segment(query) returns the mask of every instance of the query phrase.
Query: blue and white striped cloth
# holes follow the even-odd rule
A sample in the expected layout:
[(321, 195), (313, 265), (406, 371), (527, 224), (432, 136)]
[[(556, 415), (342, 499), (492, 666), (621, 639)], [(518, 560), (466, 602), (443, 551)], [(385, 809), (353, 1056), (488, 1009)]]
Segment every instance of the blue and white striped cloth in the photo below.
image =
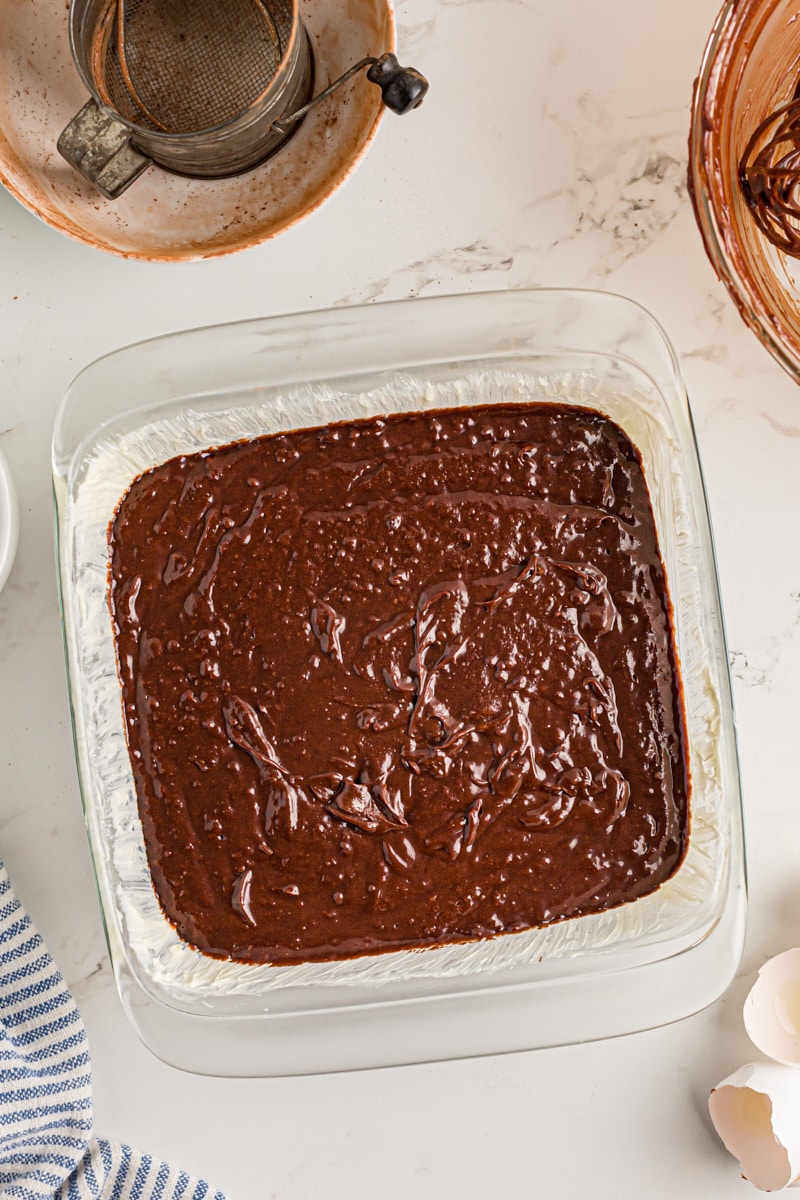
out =
[(221, 1192), (213, 1192), (207, 1184), (135, 1150), (94, 1136), (91, 1067), (86, 1034), (76, 1004), (41, 938), (13, 892), (4, 865), (0, 859), (0, 1199), (9, 1200), (225, 1200)]

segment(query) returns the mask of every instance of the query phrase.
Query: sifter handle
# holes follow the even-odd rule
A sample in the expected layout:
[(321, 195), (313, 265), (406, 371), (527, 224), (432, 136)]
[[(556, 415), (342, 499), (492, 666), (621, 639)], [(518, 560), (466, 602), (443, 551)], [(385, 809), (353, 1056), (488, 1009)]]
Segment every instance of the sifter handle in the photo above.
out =
[(378, 58), (370, 57), (362, 59), (301, 108), (273, 122), (272, 129), (280, 133), (286, 133), (291, 126), (302, 118), (338, 88), (366, 67), (368, 79), (380, 87), (385, 105), (396, 113), (401, 115), (419, 106), (429, 90), (429, 84), (426, 78), (414, 68), (402, 68), (394, 54), (387, 53)]

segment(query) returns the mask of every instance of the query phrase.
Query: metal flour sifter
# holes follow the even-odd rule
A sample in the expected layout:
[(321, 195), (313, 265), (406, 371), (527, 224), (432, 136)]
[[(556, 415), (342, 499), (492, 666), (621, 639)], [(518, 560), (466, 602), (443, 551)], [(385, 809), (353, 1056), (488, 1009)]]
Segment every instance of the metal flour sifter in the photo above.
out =
[(401, 67), (393, 54), (364, 58), (314, 96), (314, 63), (309, 38), (299, 13), (298, 0), (71, 0), (69, 18), (71, 51), (78, 71), (92, 97), (59, 136), (58, 151), (108, 199), (117, 199), (153, 162), (176, 173), (201, 178), (217, 178), (238, 174), (265, 160), (286, 142), (307, 112), (361, 70), (380, 88), (386, 106), (400, 114), (419, 106), (428, 89), (427, 81), (415, 69)]

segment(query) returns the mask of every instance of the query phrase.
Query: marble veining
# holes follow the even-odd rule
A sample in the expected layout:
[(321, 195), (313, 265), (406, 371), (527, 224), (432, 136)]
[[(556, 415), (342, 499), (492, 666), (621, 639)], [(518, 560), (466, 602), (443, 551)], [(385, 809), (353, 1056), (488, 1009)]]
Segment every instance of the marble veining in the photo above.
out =
[[(499, 251), (485, 241), (479, 239), (470, 244), (439, 251), (416, 261), (384, 278), (372, 280), (365, 292), (351, 294), (342, 298), (340, 304), (352, 304), (366, 300), (391, 299), (435, 293), (444, 274), (454, 281), (466, 280), (470, 290), (476, 288), (472, 276), (503, 274), (511, 272), (514, 265), (513, 253), (501, 258), (503, 251)], [(459, 290), (457, 284), (449, 290)]]

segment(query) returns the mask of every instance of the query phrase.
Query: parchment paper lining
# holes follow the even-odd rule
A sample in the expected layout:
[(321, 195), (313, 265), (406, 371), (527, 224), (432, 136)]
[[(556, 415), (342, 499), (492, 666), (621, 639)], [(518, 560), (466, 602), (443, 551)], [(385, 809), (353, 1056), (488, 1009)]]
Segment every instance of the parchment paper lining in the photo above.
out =
[[(412, 372), (395, 373), (377, 388), (362, 392), (320, 384), (250, 394), (245, 405), (220, 398), (218, 408), (184, 406), (181, 411), (131, 430), (101, 433), (87, 450), (67, 503), (66, 529), (78, 654), (84, 689), (82, 735), (91, 782), (92, 816), (128, 952), (138, 964), (138, 972), (174, 997), (255, 996), (288, 987), (365, 985), (493, 974), (515, 966), (634, 947), (690, 932), (721, 886), (727, 865), (728, 840), (717, 749), (721, 704), (711, 676), (703, 626), (703, 598), (697, 563), (697, 529), (683, 478), (680, 448), (657, 403), (645, 394), (609, 391), (607, 382), (580, 371), (539, 375), (519, 370), (474, 367), (459, 377), (426, 382)], [(111, 621), (107, 603), (107, 526), (121, 497), (138, 474), (172, 457), (283, 429), (308, 427), (375, 414), (527, 399), (566, 402), (600, 410), (620, 424), (642, 455), (672, 596), (679, 596), (677, 626), (689, 736), (692, 791), (690, 845), (679, 871), (656, 891), (620, 908), (566, 921), (546, 929), (506, 935), (464, 945), (384, 954), (331, 963), (274, 967), (222, 961), (205, 956), (181, 940), (163, 914), (151, 882), (126, 744)]]

